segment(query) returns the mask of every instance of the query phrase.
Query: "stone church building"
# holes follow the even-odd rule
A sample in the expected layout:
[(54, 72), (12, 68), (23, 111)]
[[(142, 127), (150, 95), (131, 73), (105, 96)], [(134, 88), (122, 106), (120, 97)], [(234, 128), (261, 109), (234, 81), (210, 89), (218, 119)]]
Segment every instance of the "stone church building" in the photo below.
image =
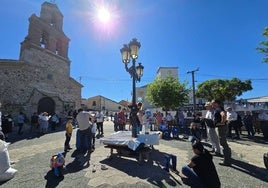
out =
[(51, 113), (55, 112), (60, 115), (66, 114), (68, 110), (81, 107), (81, 91), (82, 85), (74, 79), (70, 77), (70, 66), (71, 62), (68, 57), (68, 49), (70, 40), (64, 33), (62, 29), (63, 23), (63, 16), (55, 3), (44, 2), (41, 7), (40, 18), (36, 14), (32, 14), (29, 19), (29, 23), (28, 34), (21, 44), (19, 60), (0, 59), (0, 102), (2, 105), (1, 112), (10, 112), (15, 115), (22, 111), (29, 117), (34, 112), (45, 112)]

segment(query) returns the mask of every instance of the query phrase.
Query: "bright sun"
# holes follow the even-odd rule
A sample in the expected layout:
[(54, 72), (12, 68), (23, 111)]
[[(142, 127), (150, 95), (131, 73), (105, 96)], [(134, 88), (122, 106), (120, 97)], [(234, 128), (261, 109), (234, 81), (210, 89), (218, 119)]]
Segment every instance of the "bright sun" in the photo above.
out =
[(111, 17), (110, 12), (106, 9), (103, 8), (99, 10), (98, 13), (98, 19), (103, 23), (108, 23), (109, 22)]

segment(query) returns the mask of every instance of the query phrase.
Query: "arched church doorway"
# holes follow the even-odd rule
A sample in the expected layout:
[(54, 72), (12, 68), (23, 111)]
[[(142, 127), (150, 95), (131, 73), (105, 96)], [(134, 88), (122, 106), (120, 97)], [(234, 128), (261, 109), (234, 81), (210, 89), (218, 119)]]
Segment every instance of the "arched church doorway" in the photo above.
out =
[(55, 103), (53, 99), (49, 97), (43, 97), (45, 98), (40, 99), (38, 103), (38, 114), (40, 114), (42, 112), (48, 112), (46, 113), (51, 114), (55, 112)]

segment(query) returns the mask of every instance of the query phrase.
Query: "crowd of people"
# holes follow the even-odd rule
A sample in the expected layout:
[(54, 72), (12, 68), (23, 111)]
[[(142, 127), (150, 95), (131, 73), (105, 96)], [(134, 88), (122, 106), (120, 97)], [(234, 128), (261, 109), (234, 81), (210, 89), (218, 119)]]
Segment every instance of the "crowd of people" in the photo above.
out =
[(51, 130), (51, 131), (55, 131), (57, 125), (59, 125), (60, 121), (59, 116), (55, 113), (51, 114), (53, 115), (48, 115), (48, 113), (47, 112), (43, 112), (38, 115), (35, 111), (30, 118), (30, 120), (23, 112), (19, 112), (18, 116), (15, 118), (9, 113), (5, 112), (1, 117), (1, 131), (3, 132), (5, 139), (8, 139), (9, 134), (13, 132), (14, 128), (14, 127), (18, 127), (17, 129), (17, 133), (19, 136), (23, 134), (25, 129), (29, 129), (31, 133), (33, 132), (37, 132), (43, 134), (47, 133), (50, 126)]
[[(199, 116), (200, 127), (205, 126), (207, 136), (206, 140), (203, 141), (202, 135), (200, 130), (194, 121), (190, 125), (191, 140), (193, 151), (195, 155), (193, 156), (188, 164), (182, 167), (182, 179), (185, 183), (194, 187), (220, 187), (221, 185), (215, 166), (212, 160), (213, 156), (223, 157), (223, 161), (219, 164), (227, 167), (232, 165), (232, 152), (227, 140), (228, 137), (232, 139), (235, 138), (240, 140), (241, 128), (244, 125), (250, 138), (255, 135), (254, 126), (254, 119), (250, 111), (246, 111), (244, 116), (242, 117), (237, 113), (229, 105), (225, 110), (222, 102), (217, 100), (213, 100), (205, 104), (206, 112), (205, 116)], [(261, 122), (265, 122), (267, 127), (268, 116), (262, 108), (256, 119)], [(208, 141), (211, 145), (212, 150), (208, 151), (205, 147)], [(234, 130), (236, 136), (234, 138), (231, 130)]]
[[(212, 159), (214, 156), (223, 157), (223, 162), (219, 165), (229, 166), (233, 163), (231, 159), (232, 153), (227, 140), (228, 137), (234, 139), (240, 139), (241, 131), (241, 127), (245, 126), (249, 136), (255, 135), (253, 114), (249, 111), (246, 111), (244, 116), (242, 117), (230, 107), (225, 108), (222, 102), (217, 100), (213, 100), (204, 104), (206, 111), (204, 116), (199, 114), (194, 118), (189, 127), (190, 133), (189, 140), (192, 144), (194, 155), (189, 163), (182, 167), (182, 180), (189, 183), (193, 186), (202, 187), (220, 187), (220, 181)], [(104, 136), (104, 114), (100, 111), (93, 114), (87, 111), (80, 109), (77, 111), (68, 111), (67, 121), (64, 123), (65, 129), (65, 134), (64, 151), (67, 152), (72, 149), (70, 145), (70, 141), (73, 133), (73, 128), (79, 127), (76, 137), (77, 148), (79, 152), (86, 153), (90, 159), (90, 155), (95, 149), (95, 144), (96, 134), (100, 136)], [(160, 112), (153, 113), (149, 110), (143, 110), (142, 105), (137, 104), (137, 110), (130, 120), (128, 130), (132, 130), (131, 123), (136, 122), (137, 133), (144, 131), (146, 135), (149, 131), (158, 130), (162, 132), (162, 135), (169, 134), (178, 134), (174, 128), (185, 124), (185, 118), (182, 111), (178, 111), (174, 117), (170, 113), (164, 114)], [(17, 117), (18, 135), (22, 135), (24, 127), (26, 122), (31, 124), (30, 132), (37, 131), (41, 133), (47, 133), (49, 126), (53, 132), (61, 121), (56, 112), (49, 116), (47, 112), (43, 112), (38, 115), (35, 111), (29, 121), (24, 113), (20, 112)], [(6, 140), (14, 127), (14, 120), (10, 114), (5, 113), (1, 116), (0, 133), (0, 140)], [(126, 108), (119, 108), (119, 112), (114, 114), (112, 119), (114, 123), (114, 131), (126, 131), (128, 120), (126, 112)], [(268, 116), (262, 108), (257, 118), (260, 121), (268, 121)], [(204, 146), (203, 141), (211, 143), (211, 149), (209, 152)], [(202, 126), (206, 131), (205, 137), (202, 132)], [(234, 129), (235, 137), (233, 137), (233, 131)]]

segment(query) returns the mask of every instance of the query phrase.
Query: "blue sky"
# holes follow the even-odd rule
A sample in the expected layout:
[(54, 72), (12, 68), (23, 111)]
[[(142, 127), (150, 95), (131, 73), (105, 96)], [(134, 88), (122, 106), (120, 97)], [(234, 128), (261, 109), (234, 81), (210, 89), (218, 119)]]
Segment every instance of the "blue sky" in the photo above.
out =
[[(253, 90), (245, 93), (240, 98), (248, 98), (268, 95), (268, 64), (261, 63), (263, 56), (256, 51), (259, 42), (265, 39), (262, 35), (264, 28), (268, 27), (267, 0), (106, 0), (93, 1), (89, 0), (55, 0), (56, 4), (64, 16), (64, 22), (63, 29), (65, 33), (71, 40), (69, 46), (69, 58), (71, 62), (71, 76), (85, 86), (82, 90), (82, 97), (87, 98), (97, 95), (102, 95), (115, 101), (126, 100), (131, 100), (132, 82), (130, 76), (125, 70), (121, 58), (120, 49), (124, 44), (129, 42), (135, 36), (141, 44), (140, 53), (137, 62), (141, 62), (144, 67), (144, 74), (137, 86), (142, 86), (152, 82), (155, 77), (158, 67), (170, 66), (179, 68), (179, 81), (187, 81), (191, 88), (192, 76), (186, 72), (201, 68), (195, 73), (196, 87), (199, 83), (212, 79), (229, 79), (236, 77), (242, 80), (252, 79)], [(39, 16), (43, 0), (0, 0), (0, 21), (1, 25), (0, 36), (0, 59), (19, 59), (20, 44), (28, 33), (28, 18), (34, 13)], [(110, 10), (111, 20), (107, 23), (100, 22), (97, 18), (97, 11), (101, 6)]]

